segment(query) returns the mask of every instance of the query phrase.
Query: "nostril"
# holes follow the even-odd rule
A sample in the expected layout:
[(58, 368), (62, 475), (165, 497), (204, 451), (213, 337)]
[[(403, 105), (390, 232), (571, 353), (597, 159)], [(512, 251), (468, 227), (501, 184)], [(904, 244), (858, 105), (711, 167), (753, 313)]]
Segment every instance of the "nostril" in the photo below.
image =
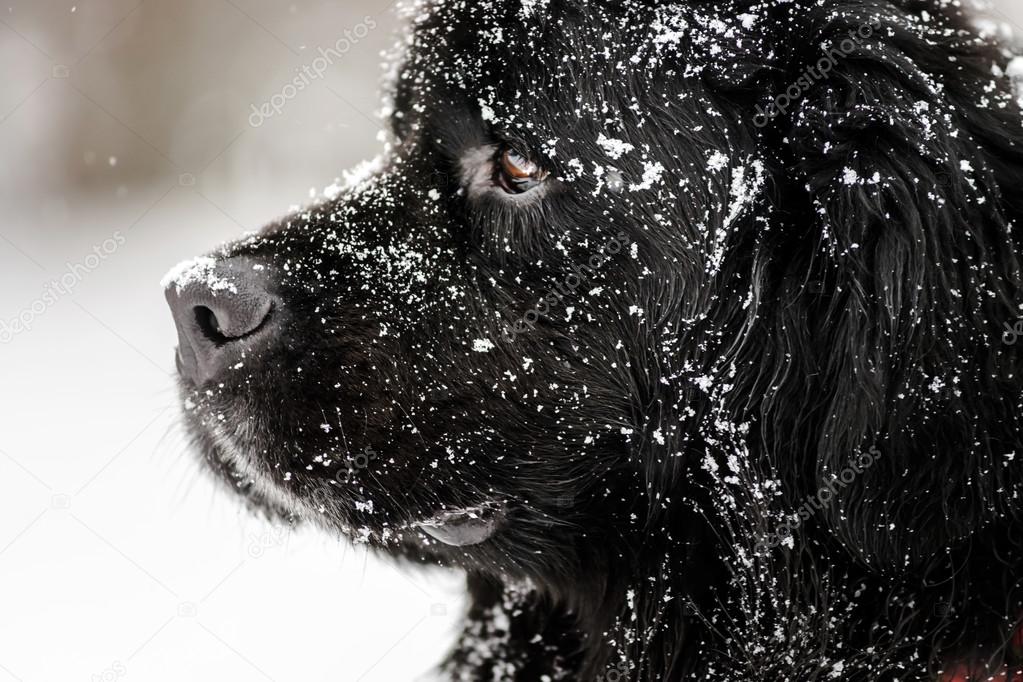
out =
[(218, 347), (222, 346), (230, 342), (232, 339), (223, 333), (220, 323), (214, 311), (206, 306), (198, 306), (194, 308), (195, 318), (198, 328), (205, 338)]
[(194, 307), (193, 311), (196, 325), (202, 336), (216, 347), (219, 348), (232, 342), (244, 339), (257, 333), (266, 325), (273, 307), (269, 300), (256, 302), (247, 305), (225, 306), (219, 310), (215, 307), (200, 305)]

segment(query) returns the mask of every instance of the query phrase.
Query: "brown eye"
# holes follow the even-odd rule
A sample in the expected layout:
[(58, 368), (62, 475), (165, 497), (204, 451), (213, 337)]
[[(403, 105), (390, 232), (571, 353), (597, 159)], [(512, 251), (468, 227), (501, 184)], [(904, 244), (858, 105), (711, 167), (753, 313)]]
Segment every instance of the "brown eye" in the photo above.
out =
[(501, 151), (498, 162), (497, 184), (510, 193), (523, 193), (537, 186), (545, 179), (547, 174), (540, 166), (511, 147), (506, 147)]

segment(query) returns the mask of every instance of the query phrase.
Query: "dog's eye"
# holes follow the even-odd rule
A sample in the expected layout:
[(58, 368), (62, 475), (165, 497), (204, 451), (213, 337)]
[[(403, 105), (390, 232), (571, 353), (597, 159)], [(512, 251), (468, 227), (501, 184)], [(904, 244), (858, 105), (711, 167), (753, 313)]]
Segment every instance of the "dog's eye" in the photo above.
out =
[(539, 165), (511, 147), (503, 147), (499, 152), (495, 182), (506, 191), (515, 194), (520, 194), (526, 192), (542, 183), (548, 174)]

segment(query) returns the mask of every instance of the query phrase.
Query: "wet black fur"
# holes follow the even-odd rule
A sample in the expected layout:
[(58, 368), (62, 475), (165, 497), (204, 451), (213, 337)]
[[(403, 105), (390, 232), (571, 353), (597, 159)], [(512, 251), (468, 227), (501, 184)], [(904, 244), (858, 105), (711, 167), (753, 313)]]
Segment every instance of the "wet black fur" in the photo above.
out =
[[(991, 73), (1006, 55), (977, 37), (957, 8), (941, 1), (680, 2), (691, 28), (658, 54), (651, 45), (664, 4), (555, 1), (526, 17), (519, 2), (445, 2), (418, 13), (392, 100), (395, 141), (373, 183), (283, 220), (218, 255), (247, 255), (266, 263), (281, 301), (279, 344), (252, 350), (245, 369), (208, 394), (195, 393), (189, 424), (209, 462), (256, 502), (362, 538), (403, 560), (465, 568), (474, 605), (446, 671), (461, 680), (846, 680), (933, 679), (944, 663), (978, 656), (997, 665), (1012, 658), (1006, 641), (1020, 615), (1022, 440), (1020, 350), (1000, 337), (1022, 314), (1018, 221), (1023, 212), (1023, 125), (1007, 79)], [(465, 194), (459, 160), (468, 148), (507, 141), (537, 155), (557, 176), (542, 201), (516, 209), (497, 196), (475, 200)], [(491, 500), (507, 503), (508, 521), (494, 539), (459, 551), (429, 542), (408, 525), (438, 512)], [(765, 538), (810, 495), (870, 447), (881, 455), (828, 505), (799, 524), (792, 542), (764, 548)], [(755, 116), (850, 32), (866, 24), (871, 34), (765, 126)], [(238, 472), (212, 433), (223, 414), (230, 441), (251, 455), (276, 496)], [(617, 167), (627, 184), (640, 184), (648, 162), (664, 166), (660, 184), (613, 193), (591, 172), (595, 164)], [(760, 163), (764, 184), (730, 221), (732, 170), (742, 165), (751, 177)], [(613, 239), (625, 246), (571, 292), (557, 285)], [(557, 300), (535, 328), (509, 335), (517, 320), (553, 290)], [(632, 143), (635, 151), (612, 161), (596, 142), (600, 134)], [(367, 446), (379, 454), (362, 470), (345, 464)], [(696, 29), (714, 17), (728, 25), (728, 37)], [(496, 121), (483, 120), (480, 101), (496, 111)], [(712, 152), (722, 152), (725, 166), (707, 164)]]

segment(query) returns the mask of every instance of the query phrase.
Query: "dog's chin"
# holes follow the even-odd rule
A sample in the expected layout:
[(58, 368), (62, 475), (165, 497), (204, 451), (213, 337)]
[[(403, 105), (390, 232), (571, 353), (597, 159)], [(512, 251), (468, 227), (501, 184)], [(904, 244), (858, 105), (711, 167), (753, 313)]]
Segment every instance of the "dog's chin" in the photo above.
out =
[(295, 526), (307, 520), (307, 516), (292, 496), (282, 489), (269, 483), (266, 477), (255, 473), (247, 458), (243, 457), (233, 448), (224, 446), (222, 439), (216, 438), (214, 434), (205, 434), (199, 441), (199, 447), (203, 454), (208, 469), (212, 470), (214, 477), (230, 488), (241, 500), (248, 512), (271, 522)]
[[(396, 544), (409, 544), (436, 549), (438, 544), (455, 548), (467, 548), (485, 543), (500, 531), (507, 518), (506, 505), (501, 501), (487, 500), (470, 506), (442, 508), (421, 513), (405, 510), (400, 521), (367, 525), (358, 521), (333, 518), (325, 514), (322, 503), (309, 499), (275, 480), (251, 454), (250, 450), (236, 443), (227, 430), (215, 427), (209, 430), (194, 425), (205, 433), (201, 439), (207, 461), (219, 477), (230, 485), (243, 499), (250, 512), (274, 522), (296, 525), (306, 522), (336, 530), (358, 543), (370, 543), (385, 547)], [(340, 491), (332, 490), (331, 494), (338, 495)]]

